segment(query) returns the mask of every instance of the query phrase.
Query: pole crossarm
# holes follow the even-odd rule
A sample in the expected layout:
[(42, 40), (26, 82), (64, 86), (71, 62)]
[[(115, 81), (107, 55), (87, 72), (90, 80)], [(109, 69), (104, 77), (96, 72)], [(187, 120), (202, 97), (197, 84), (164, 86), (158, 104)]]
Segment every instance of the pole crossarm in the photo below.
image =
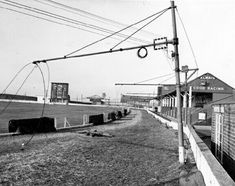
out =
[(137, 49), (143, 48), (152, 47), (156, 48), (156, 46), (163, 45), (173, 44), (174, 43), (173, 40), (169, 40), (165, 39), (167, 40), (160, 42), (155, 42), (151, 44), (144, 45), (131, 47), (115, 49), (115, 50), (110, 49), (110, 50), (103, 51), (91, 53), (81, 54), (80, 55), (66, 56), (51, 58), (41, 60), (37, 60), (32, 62), (33, 64), (42, 63), (50, 62), (51, 61), (62, 60), (74, 58), (85, 57), (89, 56), (105, 54), (110, 53), (126, 51)]
[(190, 73), (190, 76), (186, 79), (189, 80), (196, 72), (197, 71), (200, 69), (196, 68), (194, 69), (189, 69), (189, 71), (193, 71), (191, 75)]
[[(182, 70), (180, 71), (187, 74), (189, 71), (193, 71), (187, 78), (187, 82), (199, 69), (200, 68), (195, 68), (193, 69)], [(185, 81), (184, 83), (181, 85), (185, 85)]]

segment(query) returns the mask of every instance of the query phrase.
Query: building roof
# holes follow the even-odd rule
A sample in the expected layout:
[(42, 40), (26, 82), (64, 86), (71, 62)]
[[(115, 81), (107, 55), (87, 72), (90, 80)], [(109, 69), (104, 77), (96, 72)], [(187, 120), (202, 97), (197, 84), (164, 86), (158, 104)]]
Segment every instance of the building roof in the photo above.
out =
[(121, 100), (122, 103), (133, 102), (131, 101), (140, 102), (149, 102), (149, 101), (154, 99), (156, 97), (154, 96), (143, 96), (129, 95), (122, 95)]
[[(226, 83), (216, 77), (210, 73), (206, 73), (188, 82), (187, 90), (191, 85), (192, 89), (192, 92), (209, 93), (216, 93), (229, 94), (233, 94), (233, 87), (232, 87)], [(158, 96), (157, 99), (163, 97), (170, 95), (175, 95), (176, 93), (176, 87), (171, 86), (171, 90), (170, 88), (169, 91), (162, 92), (161, 96)], [(183, 86), (182, 85), (181, 91), (183, 92), (185, 91), (185, 87)]]
[(195, 92), (209, 92), (216, 93), (231, 94), (233, 91), (233, 87), (232, 87), (226, 83), (221, 80), (210, 73), (206, 73), (202, 75), (193, 80), (189, 81), (188, 84), (190, 86), (192, 86), (192, 91)]

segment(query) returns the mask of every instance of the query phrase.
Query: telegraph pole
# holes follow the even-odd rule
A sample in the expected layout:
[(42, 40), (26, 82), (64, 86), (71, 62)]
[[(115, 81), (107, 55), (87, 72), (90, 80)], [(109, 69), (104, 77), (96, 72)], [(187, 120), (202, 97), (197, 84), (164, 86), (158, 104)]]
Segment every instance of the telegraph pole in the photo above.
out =
[(175, 69), (176, 85), (177, 103), (177, 113), (178, 127), (178, 131), (179, 155), (179, 161), (182, 165), (184, 162), (184, 148), (183, 133), (182, 114), (181, 101), (181, 97), (180, 92), (181, 94), (180, 79), (180, 73), (179, 62), (178, 43), (177, 31), (176, 27), (175, 8), (174, 1), (171, 1), (172, 22), (173, 30), (173, 41), (174, 51), (173, 55), (175, 58)]
[(188, 75), (187, 77), (188, 70), (186, 70), (185, 73), (185, 125), (189, 124), (187, 122), (187, 120), (188, 116), (187, 118), (188, 111), (187, 107), (189, 106), (187, 105), (188, 103), (187, 86), (187, 81)]
[[(183, 66), (182, 67), (181, 73), (182, 72), (186, 73), (185, 74), (185, 94), (184, 92), (185, 100), (185, 125), (189, 124), (188, 123), (188, 92), (187, 88), (188, 90), (187, 82), (188, 84), (188, 80), (198, 69), (199, 68), (193, 69), (189, 69), (187, 65)], [(189, 71), (193, 71), (193, 72), (188, 78), (188, 73)]]

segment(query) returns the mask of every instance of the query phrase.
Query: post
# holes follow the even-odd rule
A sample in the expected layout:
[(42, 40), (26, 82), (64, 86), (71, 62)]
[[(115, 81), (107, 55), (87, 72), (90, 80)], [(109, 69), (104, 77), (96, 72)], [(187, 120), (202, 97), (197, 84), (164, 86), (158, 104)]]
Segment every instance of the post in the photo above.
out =
[(64, 121), (64, 128), (66, 128), (66, 126), (67, 120), (65, 116)]
[(188, 71), (186, 69), (185, 74), (185, 124), (186, 126), (188, 121), (187, 118), (188, 118), (187, 116), (188, 112), (187, 114), (188, 111), (187, 106), (188, 108), (188, 103), (187, 88), (187, 75)]
[(56, 129), (57, 127), (57, 120), (58, 119), (54, 118), (54, 125)]
[(192, 100), (192, 86), (189, 86), (189, 106), (188, 104), (189, 111), (189, 115), (188, 124), (191, 125), (191, 114)]
[(85, 113), (85, 115), (83, 115), (83, 125), (87, 124), (88, 122), (88, 117)]
[(174, 48), (175, 66), (176, 85), (177, 103), (177, 111), (178, 129), (178, 134), (179, 152), (179, 161), (182, 165), (184, 162), (184, 147), (183, 136), (183, 132), (182, 115), (181, 101), (181, 97), (180, 92), (181, 94), (180, 79), (180, 75), (179, 62), (178, 43), (177, 31), (176, 27), (175, 8), (174, 1), (171, 1), (172, 22), (173, 30), (173, 42)]
[(106, 121), (106, 116), (104, 112), (103, 111), (103, 116), (104, 124)]
[(188, 107), (191, 108), (192, 106), (192, 86), (189, 86), (189, 103)]

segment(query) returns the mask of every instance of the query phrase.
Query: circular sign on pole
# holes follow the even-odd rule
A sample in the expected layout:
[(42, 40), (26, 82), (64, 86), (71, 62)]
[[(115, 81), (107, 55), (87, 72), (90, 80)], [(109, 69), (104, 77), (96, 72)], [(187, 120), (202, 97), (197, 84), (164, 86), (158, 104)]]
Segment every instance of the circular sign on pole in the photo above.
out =
[(139, 58), (145, 58), (148, 54), (148, 52), (146, 48), (144, 47), (142, 47), (138, 49), (137, 54)]

